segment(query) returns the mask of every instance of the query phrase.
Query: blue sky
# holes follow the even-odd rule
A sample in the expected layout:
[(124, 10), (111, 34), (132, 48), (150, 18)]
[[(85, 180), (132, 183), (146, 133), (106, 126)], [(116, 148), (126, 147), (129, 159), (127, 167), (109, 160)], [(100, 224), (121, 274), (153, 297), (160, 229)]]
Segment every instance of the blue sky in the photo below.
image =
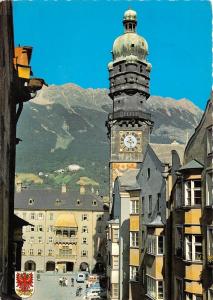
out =
[(100, 1), (35, 1), (20, 1), (14, 2), (14, 22), (15, 44), (30, 45), (34, 48), (31, 64), (34, 72), (34, 76), (44, 78), (48, 84), (61, 84), (72, 82), (84, 87), (101, 88), (109, 88), (107, 65), (111, 58), (111, 50), (114, 39), (123, 32), (122, 20), (124, 11), (130, 7), (136, 10), (138, 15), (138, 33), (145, 37), (149, 45), (149, 55), (148, 59), (152, 65), (151, 78), (151, 94), (179, 99), (188, 98), (201, 108), (204, 109), (211, 90), (211, 7), (209, 2), (204, 1)]

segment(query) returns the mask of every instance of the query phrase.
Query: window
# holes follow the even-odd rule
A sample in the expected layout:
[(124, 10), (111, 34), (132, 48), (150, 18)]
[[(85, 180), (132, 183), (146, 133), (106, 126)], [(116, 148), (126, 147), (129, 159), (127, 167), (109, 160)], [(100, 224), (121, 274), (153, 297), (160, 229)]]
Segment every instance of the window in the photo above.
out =
[(119, 268), (119, 256), (115, 255), (113, 255), (112, 258), (112, 269), (114, 269), (118, 270)]
[(148, 209), (148, 213), (151, 214), (152, 212), (152, 195), (149, 195)]
[(42, 237), (40, 235), (38, 238), (38, 243), (42, 243)]
[(120, 64), (119, 66), (119, 72), (123, 71), (122, 70), (122, 66)]
[(30, 243), (34, 243), (34, 237), (32, 235), (30, 238)]
[(84, 237), (82, 239), (82, 244), (87, 244), (87, 239), (88, 238)]
[(53, 243), (53, 237), (49, 237), (49, 243)]
[(183, 257), (183, 228), (181, 226), (177, 226), (176, 228), (175, 237), (175, 246), (176, 256), (181, 257)]
[(97, 205), (97, 201), (95, 200), (93, 200), (92, 205), (95, 206)]
[(87, 253), (89, 253), (85, 250), (82, 250), (81, 253), (82, 258), (83, 257), (87, 257)]
[(202, 236), (200, 235), (186, 235), (185, 238), (185, 256), (186, 260), (197, 261), (203, 260), (202, 259)]
[(134, 281), (138, 281), (139, 280), (138, 275), (138, 266), (130, 266), (130, 280)]
[(82, 233), (88, 233), (88, 227), (87, 226), (83, 226), (82, 229)]
[(34, 226), (30, 226), (30, 231), (32, 231), (30, 232), (35, 231), (35, 227)]
[(117, 228), (113, 228), (112, 231), (112, 242), (118, 242), (119, 240), (119, 229)]
[(159, 280), (155, 280), (155, 279), (149, 276), (147, 276), (147, 291), (148, 297), (149, 295), (152, 299), (161, 300), (159, 299), (164, 299), (164, 286), (163, 281)]
[(31, 197), (28, 202), (29, 205), (33, 205), (34, 203), (34, 201)]
[(175, 300), (183, 300), (183, 281), (181, 279), (177, 278), (176, 277), (175, 286)]
[(201, 180), (188, 180), (190, 181), (185, 181), (185, 204), (186, 206), (201, 205)]
[(30, 219), (33, 220), (35, 220), (35, 213), (31, 213), (30, 215)]
[(40, 249), (38, 249), (38, 255), (42, 255), (42, 250)]
[(142, 197), (141, 202), (141, 214), (144, 214), (144, 197)]
[(157, 281), (158, 289), (157, 287), (158, 295), (158, 299), (164, 299), (164, 290), (163, 281)]
[(164, 253), (164, 237), (162, 236), (148, 235), (147, 240), (147, 245), (148, 243), (147, 249), (147, 253), (155, 255), (163, 255)]
[(98, 226), (97, 231), (98, 233), (102, 233), (102, 227), (100, 226)]
[(212, 265), (213, 263), (213, 227), (211, 226), (209, 227), (207, 227), (207, 251), (208, 263)]
[(22, 248), (22, 255), (25, 255), (25, 249)]
[(138, 232), (130, 232), (130, 247), (138, 247)]
[(213, 178), (212, 173), (206, 173), (206, 205), (208, 205), (212, 206), (213, 204)]
[(97, 216), (97, 221), (101, 221), (102, 219), (102, 215), (97, 215), (96, 218)]
[(49, 216), (49, 220), (53, 220), (54, 218), (53, 213), (50, 213)]
[(197, 295), (189, 293), (186, 293), (186, 300), (202, 300), (203, 299), (202, 295)]
[(157, 210), (159, 213), (160, 209), (161, 195), (159, 192), (157, 195)]
[(41, 232), (43, 231), (43, 226), (42, 225), (38, 225), (37, 228), (38, 231)]
[(130, 203), (130, 214), (138, 214), (139, 212), (139, 201), (137, 200), (131, 200)]
[(158, 242), (157, 247), (158, 251), (157, 254), (164, 254), (164, 237), (162, 236), (158, 236), (157, 239), (157, 244)]
[(119, 287), (118, 283), (112, 283), (112, 297), (118, 297), (119, 295)]
[(34, 253), (33, 249), (30, 249), (29, 251), (29, 255), (34, 255)]
[(151, 178), (150, 177), (150, 168), (148, 168), (147, 171), (147, 179)]
[(43, 213), (38, 213), (38, 220), (42, 220), (43, 218)]
[(69, 248), (69, 246), (62, 246), (61, 250), (60, 248), (59, 251), (59, 255), (63, 257), (68, 257), (72, 255), (72, 249)]
[(207, 129), (207, 155), (211, 154), (213, 149), (212, 148), (212, 140), (213, 136), (212, 127), (211, 127)]
[(53, 232), (53, 226), (51, 225), (52, 226), (48, 226), (48, 230), (46, 231), (50, 232)]
[(82, 221), (88, 220), (88, 215), (87, 214), (83, 214), (82, 217)]
[(52, 256), (53, 255), (53, 251), (54, 250), (50, 249), (48, 251), (48, 256)]

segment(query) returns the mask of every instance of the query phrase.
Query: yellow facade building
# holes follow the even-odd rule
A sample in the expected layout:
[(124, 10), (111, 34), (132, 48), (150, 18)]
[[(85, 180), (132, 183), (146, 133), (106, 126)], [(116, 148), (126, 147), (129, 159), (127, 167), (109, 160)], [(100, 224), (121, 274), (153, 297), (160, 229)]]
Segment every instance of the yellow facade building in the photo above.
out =
[(33, 226), (26, 226), (23, 235), (24, 241), (22, 252), (22, 270), (59, 271), (95, 271), (99, 272), (105, 269), (106, 242), (105, 235), (106, 223), (108, 219), (108, 208), (103, 202), (102, 198), (93, 193), (87, 193), (84, 187), (80, 193), (75, 191), (67, 191), (64, 185), (61, 191), (57, 190), (24, 190), (16, 192), (15, 201), (15, 213)]

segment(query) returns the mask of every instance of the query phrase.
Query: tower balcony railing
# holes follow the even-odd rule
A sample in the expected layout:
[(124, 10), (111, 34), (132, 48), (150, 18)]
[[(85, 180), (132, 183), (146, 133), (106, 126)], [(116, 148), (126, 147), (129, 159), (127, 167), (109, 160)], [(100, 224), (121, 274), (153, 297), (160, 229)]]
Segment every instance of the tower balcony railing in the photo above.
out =
[(118, 112), (111, 113), (108, 115), (108, 119), (110, 120), (117, 119), (128, 119), (132, 118), (146, 120), (152, 121), (151, 119), (151, 115), (150, 113), (146, 113), (141, 111), (116, 111)]
[(117, 84), (113, 86), (111, 84), (110, 90), (110, 94), (115, 94), (113, 93), (125, 91), (128, 93), (128, 91), (140, 91), (149, 96), (149, 86), (148, 84), (144, 84), (137, 82), (128, 82), (130, 83), (125, 83)]

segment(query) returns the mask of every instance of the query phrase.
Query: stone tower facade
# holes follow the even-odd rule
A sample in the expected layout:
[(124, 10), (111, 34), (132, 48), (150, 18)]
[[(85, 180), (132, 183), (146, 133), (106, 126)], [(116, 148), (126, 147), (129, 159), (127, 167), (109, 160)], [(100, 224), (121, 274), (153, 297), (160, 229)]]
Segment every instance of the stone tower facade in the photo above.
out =
[(143, 159), (147, 145), (149, 141), (150, 131), (152, 127), (151, 115), (145, 112), (144, 104), (149, 97), (149, 85), (151, 65), (147, 60), (148, 50), (148, 45), (145, 39), (136, 33), (137, 23), (137, 16), (135, 11), (130, 9), (125, 12), (123, 20), (124, 30), (124, 34), (118, 37), (114, 42), (112, 52), (113, 60), (108, 64), (110, 85), (110, 91), (109, 95), (113, 102), (113, 112), (109, 114), (107, 124), (110, 141), (110, 197), (112, 202), (112, 196), (113, 182), (117, 176), (121, 176), (124, 171), (130, 169), (136, 169)]

